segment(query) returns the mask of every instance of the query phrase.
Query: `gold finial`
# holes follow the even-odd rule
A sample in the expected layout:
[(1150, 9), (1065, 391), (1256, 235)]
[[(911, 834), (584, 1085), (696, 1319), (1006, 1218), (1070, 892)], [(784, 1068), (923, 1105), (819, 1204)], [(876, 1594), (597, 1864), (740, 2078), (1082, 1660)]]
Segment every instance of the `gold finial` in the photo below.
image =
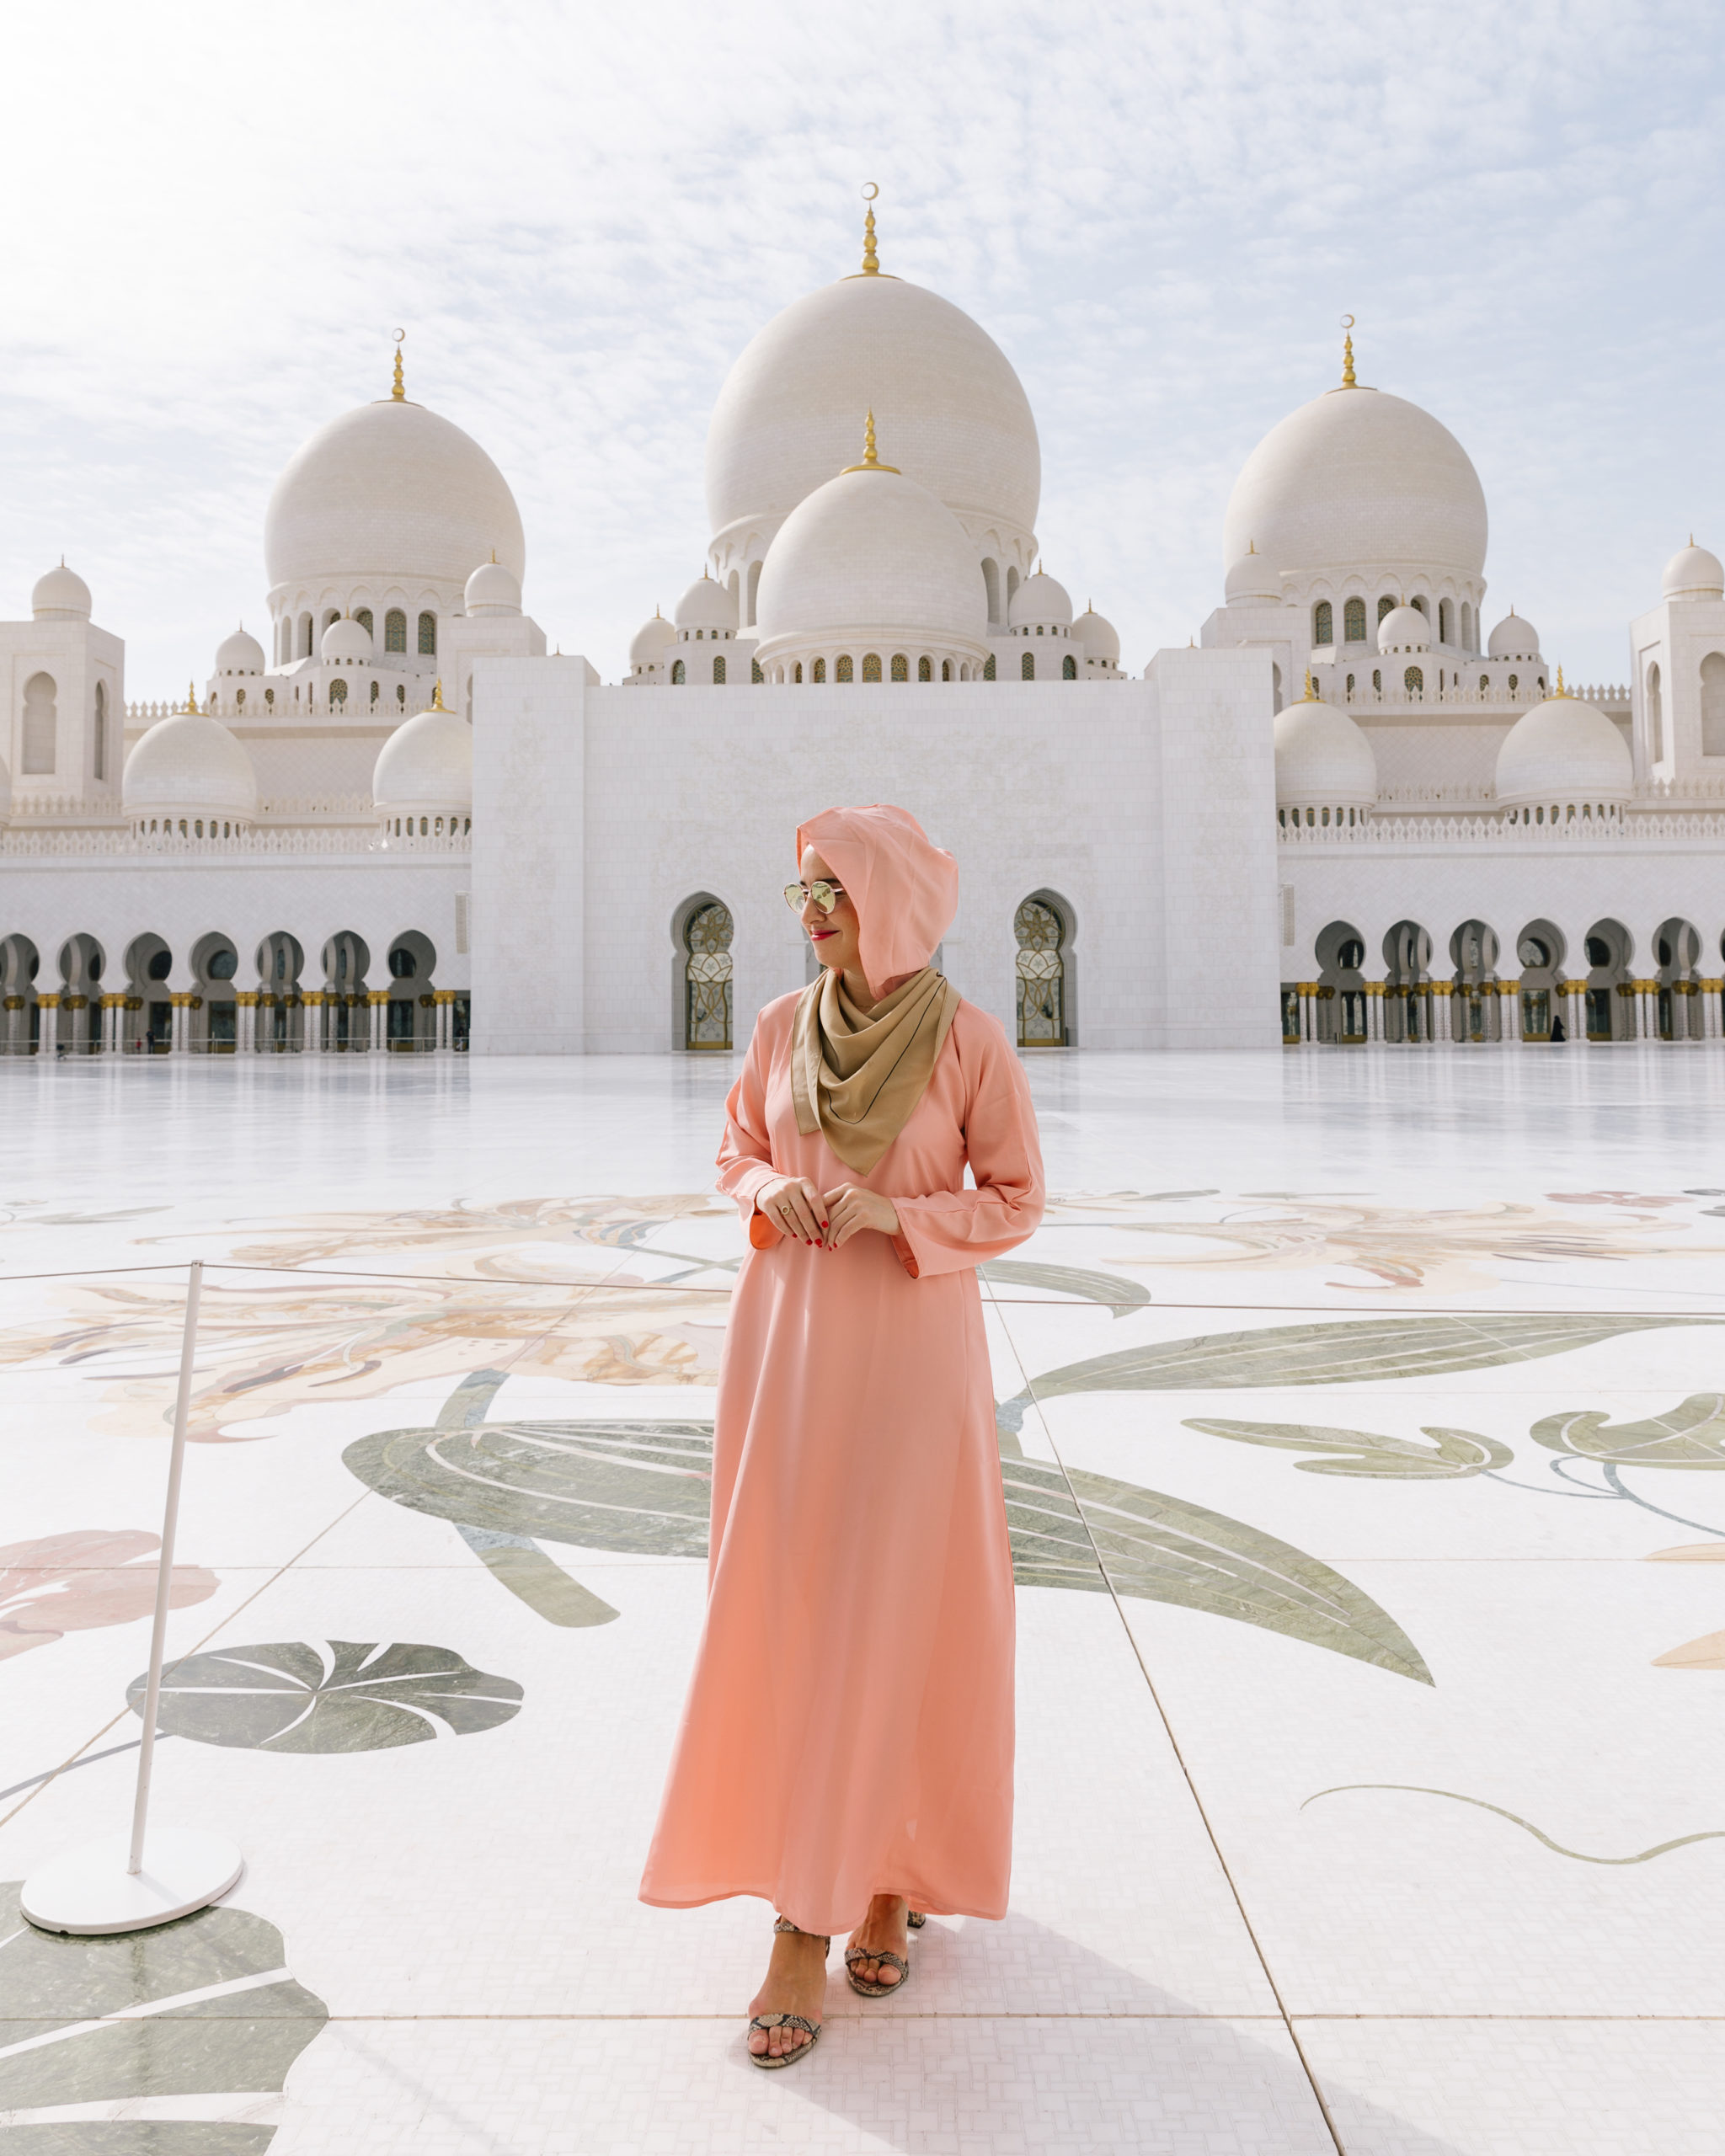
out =
[(860, 463), (844, 468), (844, 472), (867, 471), (897, 473), (900, 468), (887, 466), (880, 462), (878, 457), (873, 412), (870, 409), (867, 414), (865, 426), (865, 446), (863, 459)]
[(199, 712), (200, 707), (195, 694), (195, 682), (189, 681), (188, 697), (186, 710), (189, 714), (195, 714)]
[(1557, 696), (1561, 698), (1567, 696), (1562, 668), (1560, 663), (1557, 670)]
[(1352, 388), (1358, 387), (1355, 376), (1354, 355), (1351, 337), (1351, 329), (1356, 320), (1351, 314), (1343, 316), (1341, 324), (1344, 329), (1343, 368), (1342, 386)]
[(1311, 702), (1319, 700), (1316, 690), (1311, 669), (1307, 667), (1305, 672), (1305, 690), (1304, 701)]
[(879, 275), (879, 266), (876, 248), (876, 228), (873, 205), (879, 192), (877, 184), (871, 182), (865, 184), (862, 191), (862, 198), (869, 205), (865, 216), (864, 241), (862, 270), (863, 275)]
[(441, 712), (446, 709), (441, 696), (441, 676), (435, 682), (434, 691), (434, 699), (431, 709)]
[(393, 382), (391, 394), (391, 401), (405, 401), (402, 350), (405, 331), (398, 328), (395, 334), (396, 351), (394, 355)]

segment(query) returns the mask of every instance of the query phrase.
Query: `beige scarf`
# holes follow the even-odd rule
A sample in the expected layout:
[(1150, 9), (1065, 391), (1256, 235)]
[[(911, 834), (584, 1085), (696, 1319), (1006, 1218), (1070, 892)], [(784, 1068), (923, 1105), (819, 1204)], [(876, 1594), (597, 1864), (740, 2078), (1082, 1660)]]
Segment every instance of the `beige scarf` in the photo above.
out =
[(923, 968), (870, 1010), (855, 1003), (844, 988), (842, 974), (830, 969), (798, 998), (792, 1039), (792, 1084), (798, 1129), (804, 1136), (820, 1132), (836, 1157), (862, 1176), (869, 1174), (905, 1126), (924, 1095), (961, 1000), (957, 990), (932, 968)]

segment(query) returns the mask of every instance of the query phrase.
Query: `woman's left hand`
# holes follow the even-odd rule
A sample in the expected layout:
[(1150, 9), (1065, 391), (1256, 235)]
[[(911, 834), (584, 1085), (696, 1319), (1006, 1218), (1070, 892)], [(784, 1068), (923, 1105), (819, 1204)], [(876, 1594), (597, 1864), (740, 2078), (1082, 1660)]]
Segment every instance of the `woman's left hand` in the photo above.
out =
[(859, 1186), (848, 1185), (825, 1193), (827, 1218), (825, 1247), (837, 1249), (855, 1234), (866, 1229), (892, 1236), (900, 1230), (897, 1212), (890, 1198)]

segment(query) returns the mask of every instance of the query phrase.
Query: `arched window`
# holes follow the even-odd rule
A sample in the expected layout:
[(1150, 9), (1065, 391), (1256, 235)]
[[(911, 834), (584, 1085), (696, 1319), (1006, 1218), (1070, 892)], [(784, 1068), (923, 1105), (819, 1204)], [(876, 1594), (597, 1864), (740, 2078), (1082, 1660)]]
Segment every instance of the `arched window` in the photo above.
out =
[(764, 683), (766, 677), (758, 660), (751, 656), (750, 665), (750, 675), (751, 684), (757, 685)]
[(315, 638), (313, 617), (307, 612), (302, 615), (300, 622), (301, 633), (301, 656), (310, 657), (313, 654)]
[(1035, 662), (1033, 654), (1027, 650), (1021, 655), (1021, 679), (1033, 681), (1035, 678)]
[(423, 656), (435, 656), (437, 649), (436, 617), (434, 612), (422, 611), (419, 616), (418, 629), (418, 653)]
[(1656, 662), (1649, 667), (1647, 677), (1647, 693), (1648, 734), (1650, 760), (1656, 764), (1664, 760), (1664, 745), (1661, 671)]
[(834, 680), (837, 683), (849, 683), (854, 680), (853, 660), (850, 654), (840, 654), (836, 659)]
[(1375, 669), (1372, 676), (1373, 690), (1381, 695), (1382, 686), (1382, 680), (1381, 670)]
[(1397, 600), (1393, 595), (1386, 594), (1381, 596), (1377, 603), (1376, 614), (1377, 623), (1381, 625), (1386, 618), (1396, 607)]
[(793, 684), (800, 685), (804, 678), (802, 662), (796, 662), (793, 665), (792, 677)]
[(882, 679), (882, 664), (879, 654), (869, 653), (863, 656), (862, 680), (866, 683), (879, 683)]
[(744, 626), (753, 627), (756, 622), (758, 587), (763, 563), (758, 560), (750, 565), (747, 574), (746, 590), (746, 613)]
[(1062, 679), (1068, 680), (1075, 680), (1078, 678), (1076, 660), (1073, 655), (1068, 654), (1062, 659)]
[[(243, 712), (245, 707), (247, 692), (243, 687), (235, 691), (235, 705), (238, 711)], [(374, 695), (377, 684), (373, 683)]]
[[(105, 685), (99, 680), (94, 689), (93, 755), (93, 776), (99, 782), (105, 780), (107, 772), (108, 701)], [(239, 702), (243, 705), (243, 691), (239, 692)], [(1705, 683), (1706, 670), (1704, 665), (1703, 678)]]
[(1007, 573), (1006, 594), (1006, 618), (1009, 618), (1012, 601), (1019, 586), (1021, 579), (1019, 569), (1015, 566), (1009, 565)]
[(713, 661), (713, 681), (715, 686), (725, 685), (727, 679), (727, 661), (724, 656), (718, 656)]
[(57, 713), (56, 682), (46, 672), (38, 672), (29, 678), (24, 688), (21, 769), (24, 774), (48, 775), (56, 770)]
[(1424, 686), (1423, 670), (1416, 665), (1407, 669), (1404, 674), (1404, 690), (1411, 694), (1423, 694)]
[(890, 668), (890, 677), (893, 682), (908, 682), (910, 677), (907, 655), (896, 653), (892, 658)]
[(405, 654), (407, 648), (407, 619), (404, 611), (392, 608), (386, 615), (384, 646), (386, 653)]
[(1365, 642), (1367, 632), (1366, 609), (1364, 599), (1357, 597), (1347, 600), (1344, 607), (1344, 636), (1349, 643)]
[(1313, 618), (1313, 643), (1316, 647), (1330, 646), (1333, 642), (1333, 613), (1332, 603), (1327, 600), (1315, 606)]
[(368, 637), (374, 637), (374, 618), (371, 610), (363, 608), (356, 611), (352, 617), (365, 629)]
[(397, 701), (399, 707), (404, 708), (406, 696), (406, 686), (404, 683), (398, 683), (396, 691)]
[(338, 676), (329, 686), (328, 700), (332, 707), (345, 704), (348, 692), (345, 680)]
[(1508, 690), (1513, 695), (1517, 691), (1519, 686), (1519, 676), (1512, 672), (1508, 678)]
[(986, 616), (990, 623), (1000, 622), (1000, 582), (998, 565), (992, 558), (985, 558), (981, 564), (986, 602)]
[(1471, 652), (1473, 648), (1473, 609), (1469, 602), (1465, 601), (1461, 604), (1460, 616), (1460, 635), (1462, 649)]
[(1429, 602), (1423, 595), (1417, 595), (1410, 602), (1414, 610), (1419, 612), (1423, 616), (1429, 618)]
[(1439, 600), (1439, 642), (1443, 644), (1453, 643), (1453, 603), (1446, 599)]
[[(953, 680), (952, 663), (949, 659), (942, 661), (942, 681), (948, 683)], [(991, 658), (987, 663), (990, 670), (988, 678), (993, 678), (992, 670), (993, 662)]]
[(1701, 753), (1706, 756), (1725, 755), (1725, 655), (1717, 652), (1710, 654), (1701, 663)]
[[(370, 685), (370, 702), (375, 706), (380, 700), (382, 691), (382, 683), (374, 677)], [(240, 692), (243, 700), (243, 691)]]
[(1482, 674), (1479, 678), (1478, 688), (1482, 694), (1489, 689), (1489, 676), (1486, 674)]
[(986, 657), (984, 666), (983, 677), (985, 680), (993, 681), (997, 678), (996, 655), (991, 653)]
[(1032, 897), (1021, 903), (1015, 915), (1017, 1036), (1019, 1046), (1065, 1046), (1066, 1039), (1062, 946), (1065, 926), (1052, 907)]
[(684, 685), (686, 681), (685, 661), (679, 659), (673, 663), (671, 670), (671, 681), (674, 686)]
[(918, 658), (917, 679), (920, 683), (928, 683), (933, 681), (932, 665), (930, 657), (924, 655)]
[(826, 665), (824, 657), (817, 657), (812, 663), (810, 680), (813, 684), (824, 684), (826, 680)]
[(686, 1044), (690, 1050), (729, 1050), (732, 1046), (733, 964), (730, 953), (734, 927), (729, 909), (716, 902), (701, 907), (692, 915), (685, 928)]

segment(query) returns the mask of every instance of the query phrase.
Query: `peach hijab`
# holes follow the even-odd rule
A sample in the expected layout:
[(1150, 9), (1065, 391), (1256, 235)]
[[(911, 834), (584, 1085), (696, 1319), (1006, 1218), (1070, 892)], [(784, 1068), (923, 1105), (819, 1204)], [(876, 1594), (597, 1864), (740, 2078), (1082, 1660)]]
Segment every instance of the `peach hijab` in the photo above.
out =
[(791, 1075), (798, 1129), (806, 1137), (819, 1130), (836, 1157), (860, 1175), (871, 1173), (922, 1099), (961, 998), (929, 961), (956, 913), (959, 871), (951, 854), (932, 845), (913, 815), (892, 805), (829, 809), (798, 829), (798, 862), (809, 846), (816, 847), (855, 905), (859, 919), (859, 961), (877, 1001), (867, 1008), (852, 1001), (838, 971), (828, 968), (799, 997), (793, 1028)]

